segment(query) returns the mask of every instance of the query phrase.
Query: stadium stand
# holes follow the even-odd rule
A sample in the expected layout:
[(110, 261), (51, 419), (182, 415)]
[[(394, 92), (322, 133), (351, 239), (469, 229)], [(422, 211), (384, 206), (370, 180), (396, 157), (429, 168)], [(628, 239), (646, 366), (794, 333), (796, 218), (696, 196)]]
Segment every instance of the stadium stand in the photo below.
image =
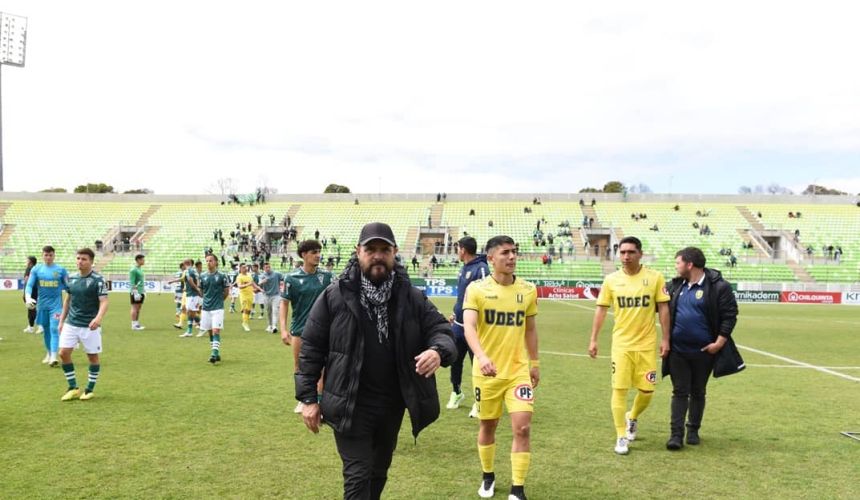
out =
[[(285, 195), (263, 205), (237, 205), (205, 200), (183, 202), (151, 196), (133, 201), (79, 201), (17, 198), (0, 201), (0, 272), (10, 277), (19, 274), (26, 255), (37, 254), (47, 242), (58, 248), (58, 263), (73, 268), (73, 249), (101, 240), (105, 246), (96, 263), (104, 274), (126, 274), (139, 245), (147, 256), (147, 274), (170, 274), (185, 256), (200, 256), (208, 246), (220, 255), (221, 247), (211, 234), (219, 228), (226, 236), (239, 224), (250, 224), (254, 235), (281, 238), (285, 216), (289, 215), (300, 240), (320, 232), (320, 239), (339, 240), (323, 252), (329, 256), (340, 250), (342, 267), (350, 254), (361, 226), (368, 221), (381, 220), (390, 223), (400, 244), (403, 260), (407, 263), (417, 251), (421, 253), (421, 270), (411, 274), (441, 278), (456, 277), (459, 265), (452, 253), (445, 255), (445, 245), (435, 247), (440, 266), (430, 270), (429, 259), (435, 248), (421, 244), (425, 234), (444, 235), (449, 245), (467, 233), (482, 243), (495, 234), (509, 234), (517, 240), (523, 255), (518, 274), (528, 278), (552, 280), (570, 279), (596, 281), (617, 267), (612, 254), (600, 250), (597, 256), (586, 243), (597, 234), (614, 243), (627, 234), (643, 239), (646, 264), (673, 276), (674, 253), (683, 246), (696, 245), (704, 250), (710, 266), (721, 269), (730, 281), (784, 282), (807, 281), (843, 283), (860, 282), (860, 214), (852, 204), (778, 203), (747, 203), (742, 199), (717, 202), (664, 199), (657, 201), (605, 201), (579, 204), (572, 197), (565, 201), (500, 200), (474, 199), (461, 195), (451, 202), (439, 203), (429, 199), (387, 198), (355, 204), (352, 198), (291, 199)], [(780, 237), (790, 250), (776, 256), (763, 241)], [(131, 235), (131, 246), (114, 251), (109, 242)], [(541, 260), (545, 253), (554, 255), (551, 264)], [(733, 267), (726, 249), (736, 258)], [(799, 231), (799, 242), (794, 242), (795, 229)], [(837, 259), (834, 253), (837, 247), (843, 250)], [(802, 214), (800, 218), (788, 216), (789, 212)], [(706, 225), (711, 234), (701, 232)], [(745, 249), (746, 242), (756, 243)]]

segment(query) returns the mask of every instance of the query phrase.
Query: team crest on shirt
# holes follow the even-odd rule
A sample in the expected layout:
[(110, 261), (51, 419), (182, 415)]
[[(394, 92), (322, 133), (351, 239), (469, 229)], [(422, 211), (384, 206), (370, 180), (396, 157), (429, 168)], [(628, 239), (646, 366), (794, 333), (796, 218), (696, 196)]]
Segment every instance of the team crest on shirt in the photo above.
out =
[(317, 276), (318, 280), (321, 286), (324, 282), (324, 276), (321, 274)]
[(643, 282), (643, 286), (648, 286), (649, 282), (650, 281), (646, 278), (641, 282)]
[(53, 274), (53, 278), (56, 279), (59, 277), (59, 273), (58, 271), (54, 271)]
[(656, 384), (657, 380), (657, 378), (656, 371), (650, 371), (645, 374), (645, 380), (651, 384)]
[(697, 290), (695, 294), (695, 298), (698, 300), (701, 300), (703, 296), (703, 290)]
[(303, 279), (299, 279), (299, 283), (300, 285), (303, 284)]
[(472, 272), (473, 271), (469, 271), (465, 273), (465, 279), (470, 279)]
[(516, 297), (516, 302), (522, 304), (524, 301), (524, 295), (522, 294), (517, 294)]
[(528, 402), (533, 402), (534, 398), (533, 390), (530, 384), (521, 384), (516, 386), (514, 390), (514, 395), (518, 400)]

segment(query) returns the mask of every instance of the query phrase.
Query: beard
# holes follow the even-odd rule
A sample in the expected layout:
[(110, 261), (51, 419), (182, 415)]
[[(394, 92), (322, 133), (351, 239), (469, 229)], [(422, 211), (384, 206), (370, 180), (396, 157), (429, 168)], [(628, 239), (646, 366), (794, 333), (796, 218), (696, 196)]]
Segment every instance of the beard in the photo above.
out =
[(385, 282), (391, 275), (393, 269), (393, 265), (391, 266), (383, 262), (376, 262), (370, 264), (366, 267), (362, 265), (361, 270), (362, 274), (370, 281), (377, 286)]

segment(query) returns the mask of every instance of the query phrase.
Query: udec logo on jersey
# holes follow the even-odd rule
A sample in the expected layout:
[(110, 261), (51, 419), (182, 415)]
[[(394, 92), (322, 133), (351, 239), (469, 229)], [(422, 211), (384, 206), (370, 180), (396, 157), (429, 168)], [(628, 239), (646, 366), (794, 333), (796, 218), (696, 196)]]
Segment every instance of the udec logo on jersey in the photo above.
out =
[(534, 393), (532, 387), (528, 384), (521, 384), (516, 386), (514, 390), (514, 396), (519, 400), (527, 402), (533, 402), (534, 397)]
[(511, 326), (522, 326), (524, 323), (525, 311), (520, 311), (512, 312), (498, 311), (494, 309), (484, 309), (485, 314), (484, 319), (486, 325)]

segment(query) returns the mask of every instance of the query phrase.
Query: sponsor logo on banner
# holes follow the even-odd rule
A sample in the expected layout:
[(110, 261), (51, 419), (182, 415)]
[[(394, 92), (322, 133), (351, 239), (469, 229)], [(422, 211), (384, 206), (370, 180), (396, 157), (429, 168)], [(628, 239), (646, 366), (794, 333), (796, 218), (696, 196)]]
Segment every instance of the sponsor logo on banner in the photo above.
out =
[(411, 281), (414, 287), (422, 291), (428, 296), (456, 297), (458, 289), (456, 280), (451, 280), (430, 278), (418, 279), (413, 278)]
[(741, 291), (734, 291), (736, 300), (740, 302), (771, 302), (773, 303), (780, 302), (780, 292), (771, 291), (752, 291), (745, 290)]
[(795, 303), (820, 304), (837, 304), (841, 303), (842, 293), (836, 292), (793, 292), (782, 292), (780, 298), (780, 302)]
[[(126, 280), (124, 281), (120, 281), (114, 280), (111, 284), (111, 292), (123, 292), (130, 293), (130, 281)], [(161, 281), (144, 281), (144, 287), (145, 293), (152, 293), (157, 292), (161, 290)]]
[(856, 305), (860, 305), (860, 292), (844, 292), (842, 295), (842, 303), (845, 304)]
[(19, 280), (15, 279), (2, 279), (0, 282), (0, 289), (5, 290), (15, 290), (19, 289)]
[(538, 298), (570, 300), (577, 299), (582, 299), (595, 300), (599, 294), (600, 289), (596, 287), (561, 287), (537, 286)]

